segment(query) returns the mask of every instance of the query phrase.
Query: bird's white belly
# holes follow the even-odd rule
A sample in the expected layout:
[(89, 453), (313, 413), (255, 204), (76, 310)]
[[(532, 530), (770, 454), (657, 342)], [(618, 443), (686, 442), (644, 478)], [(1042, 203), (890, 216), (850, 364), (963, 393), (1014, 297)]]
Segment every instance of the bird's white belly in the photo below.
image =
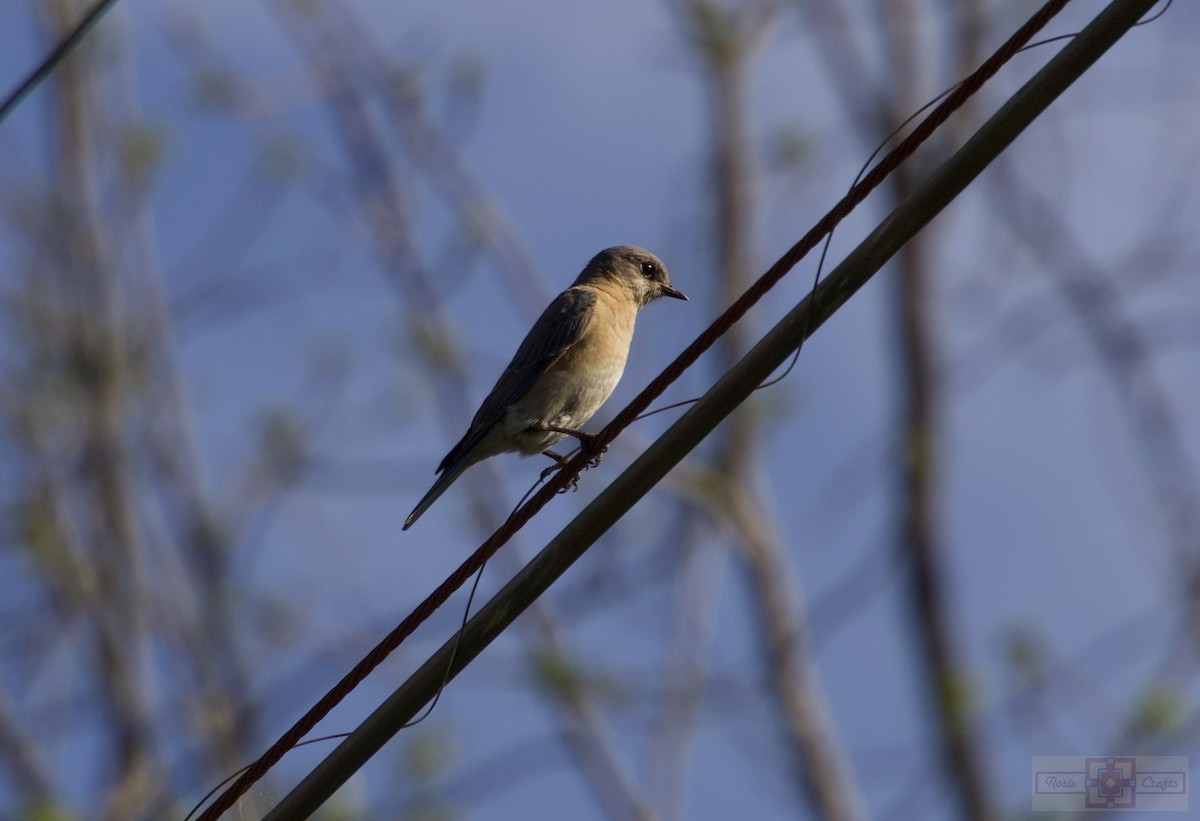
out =
[(519, 451), (530, 455), (539, 453), (564, 439), (567, 434), (536, 429), (546, 425), (578, 431), (596, 412), (613, 392), (623, 372), (625, 361), (624, 356), (603, 362), (594, 362), (590, 368), (572, 367), (567, 363), (542, 375), (532, 390), (510, 408), (505, 417), (506, 432)]

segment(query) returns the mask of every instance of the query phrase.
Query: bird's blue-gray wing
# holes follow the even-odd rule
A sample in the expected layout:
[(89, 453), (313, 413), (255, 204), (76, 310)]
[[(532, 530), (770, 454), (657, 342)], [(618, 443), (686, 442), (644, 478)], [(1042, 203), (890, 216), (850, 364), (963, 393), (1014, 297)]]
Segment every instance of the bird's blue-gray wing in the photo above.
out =
[(465, 457), (494, 425), (502, 419), (509, 406), (518, 401), (532, 388), (538, 377), (553, 365), (583, 334), (592, 316), (598, 296), (592, 291), (572, 287), (559, 295), (545, 310), (522, 342), (513, 358), (477, 412), (466, 434), (442, 461), (438, 468), (439, 473)]

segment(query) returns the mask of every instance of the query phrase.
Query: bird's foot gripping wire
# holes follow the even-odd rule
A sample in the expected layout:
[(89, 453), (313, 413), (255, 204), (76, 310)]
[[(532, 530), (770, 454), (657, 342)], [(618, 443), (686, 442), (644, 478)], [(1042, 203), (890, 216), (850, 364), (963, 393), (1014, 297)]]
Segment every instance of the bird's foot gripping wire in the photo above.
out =
[[(552, 450), (547, 449), (542, 453), (554, 460), (554, 463), (542, 471), (540, 475), (540, 481), (544, 481), (558, 471), (564, 468), (569, 461), (568, 457), (563, 456)], [(578, 490), (579, 476), (577, 473), (569, 483), (569, 484), (558, 492), (564, 493), (570, 490)]]
[[(597, 466), (607, 450), (607, 445), (601, 446), (596, 445), (596, 436), (575, 430), (550, 426), (546, 426), (546, 430), (562, 433), (577, 438), (580, 442), (580, 450), (587, 458), (585, 469)], [(547, 449), (542, 453), (556, 462), (542, 471), (540, 479), (544, 481), (557, 471), (565, 467), (570, 457), (563, 456), (552, 450)], [(578, 490), (579, 475), (575, 474), (561, 492), (569, 490)]]
[[(595, 467), (608, 451), (608, 445), (596, 445), (596, 433), (587, 433), (566, 427), (559, 427), (552, 425), (543, 425), (540, 430), (549, 431), (556, 433), (561, 433), (565, 436), (573, 436), (580, 441), (580, 448), (583, 452), (583, 455), (588, 457), (588, 467)], [(552, 459), (564, 459), (551, 450), (546, 453), (547, 457), (553, 454)]]
[(598, 466), (607, 450), (608, 446), (598, 444), (596, 435), (577, 432), (582, 452), (588, 457), (587, 468)]
[[(543, 430), (564, 434), (578, 439), (580, 443), (580, 449), (588, 459), (587, 466), (589, 468), (597, 466), (608, 449), (607, 445), (597, 445), (597, 435), (591, 434), (578, 430), (550, 425), (545, 425)], [(544, 452), (560, 461), (565, 461), (564, 457), (559, 456), (551, 451)]]

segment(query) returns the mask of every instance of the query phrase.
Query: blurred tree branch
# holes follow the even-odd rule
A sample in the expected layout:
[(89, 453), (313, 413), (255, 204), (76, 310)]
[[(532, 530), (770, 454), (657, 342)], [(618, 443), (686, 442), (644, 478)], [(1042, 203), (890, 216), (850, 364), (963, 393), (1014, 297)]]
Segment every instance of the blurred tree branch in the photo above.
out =
[[(900, 433), (897, 448), (899, 465), (897, 548), (909, 563), (910, 597), (934, 715), (939, 719), (942, 770), (957, 783), (964, 817), (983, 820), (992, 816), (986, 789), (982, 754), (966, 720), (966, 684), (954, 650), (938, 534), (939, 400), (936, 386), (931, 235), (927, 231), (906, 246), (897, 257), (896, 312)], [(956, 51), (956, 74), (979, 61), (982, 12), (976, 0), (947, 3), (948, 18), (959, 20), (958, 35), (938, 44), (920, 34), (918, 13), (910, 0), (890, 0), (878, 7), (881, 18), (875, 50), (885, 55), (881, 82), (871, 78), (867, 51), (872, 47), (852, 35), (854, 16), (849, 2), (797, 2), (797, 9), (815, 25), (820, 25), (830, 36), (817, 38), (825, 67), (843, 105), (870, 145), (882, 143), (908, 114), (921, 106), (932, 93), (926, 78), (926, 54), (940, 46)], [(923, 173), (920, 157), (900, 168), (893, 178), (893, 202), (904, 200)], [(960, 133), (974, 118), (961, 111), (954, 121)]]
[[(745, 567), (756, 618), (761, 625), (764, 664), (791, 759), (791, 777), (820, 819), (850, 819), (863, 817), (864, 810), (820, 683), (809, 662), (803, 640), (806, 616), (800, 604), (799, 581), (793, 577), (779, 534), (763, 524), (770, 520), (768, 483), (764, 481), (760, 450), (764, 420), (752, 403), (733, 414), (716, 439), (712, 468), (717, 473), (715, 503), (716, 519), (730, 526), (735, 554)], [(699, 68), (708, 99), (712, 147), (710, 176), (714, 193), (711, 233), (713, 240), (713, 266), (721, 306), (730, 304), (750, 286), (754, 267), (752, 250), (756, 216), (753, 182), (755, 159), (748, 133), (747, 82), (755, 58), (778, 15), (780, 3), (763, 0), (727, 7), (712, 0), (680, 0), (675, 13)], [(736, 324), (717, 345), (719, 373), (728, 372), (751, 346), (754, 330), (748, 321)]]

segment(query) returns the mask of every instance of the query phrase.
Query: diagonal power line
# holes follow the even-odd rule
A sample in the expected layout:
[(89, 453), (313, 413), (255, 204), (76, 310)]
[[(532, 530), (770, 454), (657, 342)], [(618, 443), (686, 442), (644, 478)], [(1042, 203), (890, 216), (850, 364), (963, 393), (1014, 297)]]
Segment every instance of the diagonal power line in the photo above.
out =
[[(803, 301), (782, 320), (705, 395), (624, 471), (453, 637), (424, 664), (266, 816), (275, 821), (307, 817), (411, 719), (445, 682), (462, 670), (589, 547), (713, 429), (890, 259), (893, 254), (974, 180), (1036, 117), (1116, 42), (1158, 0), (1115, 0), (998, 110), (965, 145), (929, 177)], [(874, 188), (1068, 1), (1052, 0), (954, 92), (825, 217), (686, 350), (596, 437), (606, 445), (800, 260), (842, 218)], [(587, 458), (580, 454), (521, 508), (419, 607), (209, 807), (200, 821), (216, 819), (225, 811), (482, 564), (583, 468)]]
[(64, 38), (60, 40), (54, 48), (44, 59), (0, 104), (0, 124), (4, 121), (28, 94), (47, 77), (59, 65), (87, 34), (95, 23), (115, 4), (117, 0), (98, 0)]

